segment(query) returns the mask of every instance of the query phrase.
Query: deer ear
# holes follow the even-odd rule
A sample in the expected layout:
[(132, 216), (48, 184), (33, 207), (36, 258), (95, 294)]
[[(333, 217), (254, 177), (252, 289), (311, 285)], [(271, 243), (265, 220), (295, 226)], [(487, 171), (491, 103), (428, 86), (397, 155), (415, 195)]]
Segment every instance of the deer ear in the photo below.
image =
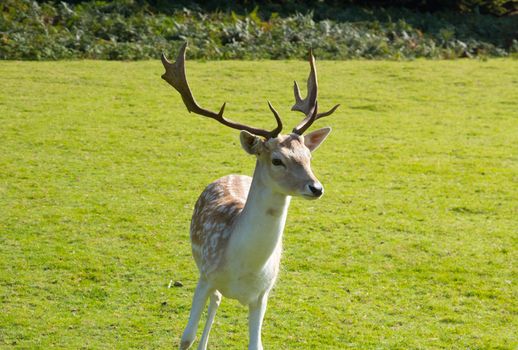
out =
[(325, 127), (312, 132), (308, 134), (303, 136), (304, 138), (304, 143), (307, 148), (312, 152), (318, 148), (323, 141), (324, 141), (331, 131), (331, 127)]
[(254, 155), (258, 155), (260, 151), (262, 143), (262, 142), (261, 138), (248, 132), (249, 131), (242, 130), (240, 134), (240, 141), (243, 149), (248, 153)]

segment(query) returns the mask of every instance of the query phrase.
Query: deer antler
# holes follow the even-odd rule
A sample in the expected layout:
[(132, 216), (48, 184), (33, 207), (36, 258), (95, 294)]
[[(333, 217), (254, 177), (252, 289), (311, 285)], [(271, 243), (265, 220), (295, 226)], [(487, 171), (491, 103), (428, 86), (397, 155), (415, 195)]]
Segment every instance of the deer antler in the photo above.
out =
[(318, 105), (317, 101), (318, 89), (317, 76), (315, 63), (315, 59), (311, 49), (309, 53), (310, 73), (307, 82), (307, 95), (305, 99), (301, 98), (299, 86), (295, 80), (294, 85), (294, 91), (295, 103), (291, 110), (295, 111), (299, 111), (305, 114), (307, 116), (291, 131), (296, 134), (301, 135), (312, 125), (315, 120), (328, 116), (334, 112), (339, 107), (339, 103), (328, 111), (323, 113), (318, 113)]
[(187, 46), (187, 41), (182, 46), (177, 57), (176, 62), (172, 63), (162, 54), (162, 62), (166, 71), (161, 77), (179, 92), (185, 105), (189, 111), (199, 115), (211, 118), (216, 120), (222, 124), (238, 130), (245, 130), (258, 136), (261, 136), (267, 139), (276, 137), (282, 131), (282, 122), (277, 112), (268, 100), (268, 104), (277, 122), (277, 127), (270, 131), (265, 129), (255, 128), (232, 121), (223, 117), (226, 102), (223, 104), (218, 113), (202, 108), (196, 101), (187, 82), (185, 70), (185, 54)]

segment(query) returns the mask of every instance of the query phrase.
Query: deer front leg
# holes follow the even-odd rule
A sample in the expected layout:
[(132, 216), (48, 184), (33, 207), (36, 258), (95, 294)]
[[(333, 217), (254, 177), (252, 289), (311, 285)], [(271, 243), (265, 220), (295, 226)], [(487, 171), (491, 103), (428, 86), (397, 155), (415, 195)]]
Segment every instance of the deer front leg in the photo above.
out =
[(196, 334), (199, 322), (202, 312), (205, 307), (208, 297), (211, 291), (210, 287), (208, 282), (201, 277), (200, 276), (194, 295), (189, 318), (188, 324), (183, 333), (179, 350), (186, 350), (190, 348), (196, 337)]
[(206, 350), (208, 342), (209, 335), (216, 313), (217, 309), (220, 305), (222, 296), (219, 291), (214, 291), (210, 297), (210, 302), (208, 310), (207, 319), (199, 345), (198, 350)]
[(261, 331), (264, 315), (266, 310), (267, 304), (268, 292), (259, 297), (257, 301), (249, 304), (249, 350), (263, 350), (261, 339)]

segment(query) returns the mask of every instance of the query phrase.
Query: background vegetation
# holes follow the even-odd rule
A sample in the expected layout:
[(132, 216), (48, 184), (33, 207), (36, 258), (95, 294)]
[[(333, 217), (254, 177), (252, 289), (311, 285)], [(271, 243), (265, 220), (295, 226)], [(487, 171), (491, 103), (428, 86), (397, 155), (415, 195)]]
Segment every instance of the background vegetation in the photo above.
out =
[[(313, 169), (326, 187), (326, 194), (320, 201), (293, 200), (289, 213), (281, 275), (270, 300), (264, 328), (264, 343), (268, 349), (514, 349), (518, 348), (517, 237), (518, 195), (517, 60), (495, 59), (486, 62), (479, 60), (392, 62), (352, 61), (319, 61), (321, 106), (343, 103), (334, 115), (314, 126), (332, 125), (333, 133), (314, 156)], [(186, 322), (198, 274), (190, 252), (188, 226), (195, 198), (210, 181), (230, 173), (251, 174), (254, 161), (239, 148), (238, 133), (214, 122), (187, 113), (177, 93), (158, 77), (164, 71), (158, 61), (143, 62), (0, 62), (0, 347), (27, 349), (150, 349), (175, 348)], [(227, 62), (188, 62), (189, 78), (200, 104), (214, 109), (227, 99), (229, 117), (268, 128), (273, 121), (265, 103), (270, 98), (289, 127), (301, 117), (288, 111), (292, 101), (292, 79), (304, 80), (308, 63), (299, 61)], [(225, 298), (216, 318), (211, 341), (211, 349), (246, 349), (246, 309)], [(185, 287), (168, 289), (169, 281), (181, 280)]]
[[(304, 57), (309, 47), (313, 47), (319, 58), (334, 59), (364, 58), (371, 59), (396, 59), (506, 56), (518, 52), (518, 21), (507, 1), (460, 0), (451, 2), (411, 1), (366, 1), (371, 7), (358, 7), (359, 1), (322, 1), (312, 6), (309, 1), (242, 1), (228, 8), (228, 2), (210, 1), (200, 5), (185, 1), (172, 6), (166, 1), (140, 1), (126, 0), (112, 1), (39, 2), (28, 0), (5, 0), (0, 3), (0, 59), (47, 60), (82, 58), (121, 60), (155, 59), (162, 52), (174, 52), (186, 38), (192, 43), (191, 57), (203, 59), (283, 59)], [(376, 2), (399, 7), (375, 7)]]

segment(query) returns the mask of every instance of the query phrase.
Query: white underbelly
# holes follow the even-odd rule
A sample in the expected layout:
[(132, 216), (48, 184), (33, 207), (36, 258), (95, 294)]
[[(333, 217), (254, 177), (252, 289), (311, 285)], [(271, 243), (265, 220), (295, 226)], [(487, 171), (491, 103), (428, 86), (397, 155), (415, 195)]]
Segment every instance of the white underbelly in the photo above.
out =
[(215, 288), (222, 293), (224, 297), (236, 299), (241, 303), (245, 305), (250, 304), (266, 293), (273, 287), (279, 271), (280, 255), (280, 248), (279, 251), (275, 251), (267, 262), (262, 268), (254, 270), (246, 267), (235, 261), (231, 262), (224, 270), (224, 273), (220, 273), (215, 281), (213, 281)]

